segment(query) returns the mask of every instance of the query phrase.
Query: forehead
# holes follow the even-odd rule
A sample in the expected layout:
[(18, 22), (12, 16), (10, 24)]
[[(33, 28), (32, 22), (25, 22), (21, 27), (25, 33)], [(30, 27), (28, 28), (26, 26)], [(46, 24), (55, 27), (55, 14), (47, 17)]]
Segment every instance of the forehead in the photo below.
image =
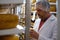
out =
[(45, 7), (44, 9), (43, 6), (40, 2), (40, 4), (36, 4), (36, 10), (40, 9), (38, 10), (42, 11), (45, 11)]

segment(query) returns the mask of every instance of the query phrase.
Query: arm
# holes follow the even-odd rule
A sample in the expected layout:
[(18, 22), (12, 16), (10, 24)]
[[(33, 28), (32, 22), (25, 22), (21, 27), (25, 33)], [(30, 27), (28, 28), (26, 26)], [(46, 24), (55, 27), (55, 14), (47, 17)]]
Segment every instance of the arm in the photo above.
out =
[(53, 32), (53, 36), (50, 38), (48, 38), (43, 35), (39, 34), (39, 36), (38, 40), (57, 40), (57, 23), (54, 23)]

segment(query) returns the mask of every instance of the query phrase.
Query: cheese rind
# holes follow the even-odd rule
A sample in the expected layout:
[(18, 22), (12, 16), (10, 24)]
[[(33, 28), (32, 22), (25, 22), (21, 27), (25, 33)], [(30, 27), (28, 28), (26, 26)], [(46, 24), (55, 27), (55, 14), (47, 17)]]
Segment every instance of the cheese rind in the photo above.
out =
[(17, 15), (9, 14), (0, 14), (0, 31), (2, 29), (6, 29), (15, 28), (18, 23), (18, 16)]

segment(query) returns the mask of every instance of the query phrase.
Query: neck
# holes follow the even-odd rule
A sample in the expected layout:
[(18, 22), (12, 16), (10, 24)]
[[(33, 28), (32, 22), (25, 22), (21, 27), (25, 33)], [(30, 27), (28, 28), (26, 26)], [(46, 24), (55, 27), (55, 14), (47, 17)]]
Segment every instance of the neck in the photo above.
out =
[(46, 18), (49, 18), (51, 14), (49, 13), (47, 13)]

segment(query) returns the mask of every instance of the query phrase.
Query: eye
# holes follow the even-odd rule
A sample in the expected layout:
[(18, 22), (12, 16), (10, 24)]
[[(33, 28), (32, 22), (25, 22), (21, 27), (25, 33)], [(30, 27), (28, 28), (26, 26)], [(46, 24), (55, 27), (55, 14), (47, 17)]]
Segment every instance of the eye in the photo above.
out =
[(37, 9), (37, 11), (43, 11), (41, 9)]

